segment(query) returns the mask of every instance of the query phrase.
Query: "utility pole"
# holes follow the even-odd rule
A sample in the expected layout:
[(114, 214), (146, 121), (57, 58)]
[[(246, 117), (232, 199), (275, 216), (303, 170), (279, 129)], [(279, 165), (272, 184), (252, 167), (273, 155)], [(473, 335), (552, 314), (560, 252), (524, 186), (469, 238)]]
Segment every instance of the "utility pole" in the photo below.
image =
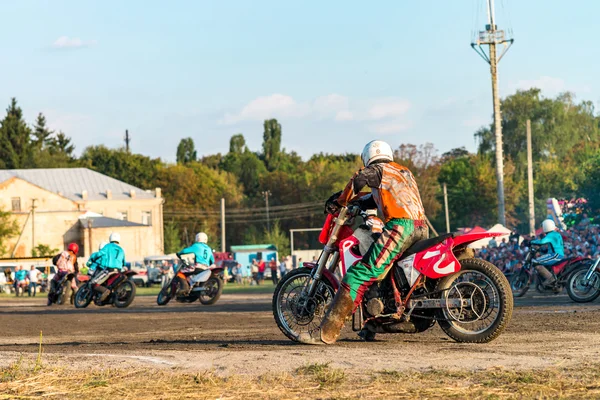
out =
[(271, 194), (271, 193), (268, 189), (267, 191), (263, 191), (262, 193), (265, 197), (266, 205), (267, 226), (267, 230), (270, 234), (270, 225), (269, 206), (269, 197)]
[(446, 183), (443, 183), (443, 193), (444, 197), (445, 213), (446, 225), (446, 229), (449, 234), (450, 231), (449, 212), (448, 206), (447, 187)]
[(226, 252), (226, 245), (225, 241), (226, 236), (225, 219), (225, 199), (221, 197), (221, 250), (223, 253)]
[(534, 196), (533, 177), (532, 154), (531, 124), (529, 118), (526, 123), (527, 147), (528, 176), (528, 184), (529, 206), (529, 230), (530, 236), (535, 236), (535, 217)]
[(126, 151), (128, 154), (130, 151), (130, 143), (131, 139), (129, 135), (128, 130), (126, 130), (125, 135), (125, 137)]
[(34, 198), (33, 200), (32, 198), (32, 208), (31, 212), (32, 218), (32, 256), (35, 249), (35, 207), (36, 209), (35, 202), (38, 200)]
[[(514, 38), (506, 39), (504, 30), (498, 30), (495, 21), (495, 17), (494, 0), (486, 0), (487, 6), (488, 23), (485, 31), (480, 31), (479, 36), (476, 42), (471, 44), (472, 48), (490, 65), (490, 69), (492, 81), (492, 87), (494, 118), (496, 159), (496, 167), (498, 206), (499, 223), (506, 226), (505, 213), (504, 180), (503, 167), (503, 147), (501, 118), (500, 101), (498, 87), (498, 82), (497, 65), (508, 49), (513, 44)], [(504, 45), (504, 48), (499, 57), (497, 54), (497, 45)], [(483, 50), (482, 45), (489, 45), (489, 55)]]

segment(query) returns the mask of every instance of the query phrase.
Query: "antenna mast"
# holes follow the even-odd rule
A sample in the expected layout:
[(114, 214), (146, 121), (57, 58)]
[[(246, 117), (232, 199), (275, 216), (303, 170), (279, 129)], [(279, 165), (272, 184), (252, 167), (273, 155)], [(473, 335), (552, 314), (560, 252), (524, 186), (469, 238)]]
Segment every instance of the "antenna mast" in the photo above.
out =
[[(498, 211), (499, 223), (506, 226), (505, 211), (504, 180), (503, 165), (503, 147), (501, 117), (500, 102), (498, 86), (498, 78), (497, 65), (513, 43), (514, 38), (507, 38), (504, 31), (497, 29), (495, 18), (494, 0), (486, 0), (487, 8), (488, 23), (485, 31), (480, 31), (476, 42), (471, 43), (472, 48), (490, 65), (490, 69), (492, 81), (492, 87), (494, 118), (496, 159), (497, 193), (498, 197)], [(497, 54), (497, 45), (505, 45), (499, 57)], [(483, 46), (488, 45), (490, 50), (486, 53)]]

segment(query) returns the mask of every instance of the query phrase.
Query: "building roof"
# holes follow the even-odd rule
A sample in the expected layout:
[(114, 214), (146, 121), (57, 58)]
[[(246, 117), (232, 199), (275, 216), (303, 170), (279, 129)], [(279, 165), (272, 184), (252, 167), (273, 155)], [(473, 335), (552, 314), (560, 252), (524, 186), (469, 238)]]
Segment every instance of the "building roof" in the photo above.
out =
[(130, 191), (135, 190), (135, 199), (148, 199), (155, 198), (155, 193), (146, 191), (118, 180), (86, 168), (56, 168), (52, 169), (24, 169), (0, 170), (0, 183), (15, 177), (26, 181), (49, 191), (60, 195), (74, 201), (83, 201), (82, 191), (87, 191), (87, 201), (107, 200), (107, 190), (111, 191), (112, 199), (117, 200), (131, 199)]
[(143, 224), (122, 220), (106, 217), (100, 216), (102, 217), (96, 217), (80, 218), (83, 227), (88, 227), (88, 220), (91, 220), (92, 224), (92, 229), (95, 228), (123, 227), (133, 227), (148, 226)]
[(247, 245), (231, 246), (231, 251), (234, 252), (244, 252), (265, 251), (269, 250), (272, 251), (276, 251), (277, 249), (275, 245), (269, 244), (255, 244), (253, 245)]

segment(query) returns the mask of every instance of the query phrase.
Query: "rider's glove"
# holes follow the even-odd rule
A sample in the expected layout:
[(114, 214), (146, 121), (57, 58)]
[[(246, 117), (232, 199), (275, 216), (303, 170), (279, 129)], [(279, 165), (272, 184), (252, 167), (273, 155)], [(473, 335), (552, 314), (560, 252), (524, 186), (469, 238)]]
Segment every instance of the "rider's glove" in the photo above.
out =
[(369, 215), (365, 221), (365, 223), (370, 229), (373, 233), (382, 233), (384, 226), (383, 222), (376, 216), (376, 212), (375, 211), (375, 215)]
[(335, 193), (326, 201), (325, 206), (325, 212), (330, 214), (334, 214), (338, 212), (341, 207), (337, 200), (341, 194), (342, 192), (340, 191), (336, 193)]

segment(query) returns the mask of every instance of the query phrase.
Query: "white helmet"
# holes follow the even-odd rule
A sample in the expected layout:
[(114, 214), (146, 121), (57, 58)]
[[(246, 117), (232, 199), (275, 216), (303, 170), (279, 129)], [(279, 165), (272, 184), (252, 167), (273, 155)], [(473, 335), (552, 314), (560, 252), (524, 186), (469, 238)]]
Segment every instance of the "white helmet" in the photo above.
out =
[(557, 230), (556, 229), (556, 225), (554, 221), (549, 219), (547, 219), (543, 221), (542, 226), (543, 232), (546, 233)]
[(113, 233), (112, 232), (109, 238), (109, 241), (110, 243), (115, 242), (120, 243), (121, 237), (120, 239), (120, 234), (116, 232)]
[(370, 166), (374, 161), (381, 160), (393, 161), (393, 151), (390, 145), (383, 141), (378, 140), (374, 140), (366, 144), (362, 152), (361, 156), (364, 166)]
[(208, 241), (208, 237), (206, 233), (202, 232), (199, 232), (195, 237), (195, 241), (198, 242), (203, 243), (207, 243)]
[(98, 251), (100, 251), (104, 246), (108, 244), (108, 242), (104, 241), (102, 241), (99, 245)]

